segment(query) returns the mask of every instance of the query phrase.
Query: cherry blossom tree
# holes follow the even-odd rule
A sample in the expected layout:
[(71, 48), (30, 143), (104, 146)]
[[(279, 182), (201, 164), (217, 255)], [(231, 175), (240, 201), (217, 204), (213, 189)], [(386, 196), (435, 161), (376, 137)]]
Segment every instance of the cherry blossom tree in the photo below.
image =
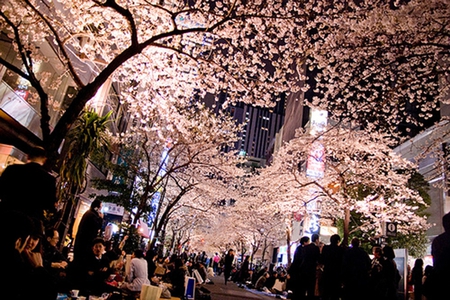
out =
[[(397, 222), (399, 234), (422, 234), (430, 226), (426, 221), (426, 217), (414, 213), (420, 205), (427, 205), (417, 192), (408, 187), (408, 180), (411, 174), (408, 170), (414, 170), (415, 166), (410, 162), (395, 154), (389, 146), (392, 138), (373, 132), (336, 126), (329, 129), (319, 136), (314, 136), (304, 131), (298, 133), (297, 137), (282, 147), (275, 157), (274, 162), (271, 166), (262, 171), (259, 187), (267, 186), (267, 180), (273, 183), (275, 178), (283, 176), (284, 180), (273, 186), (269, 190), (261, 188), (261, 193), (265, 194), (268, 199), (278, 199), (270, 205), (281, 209), (285, 214), (299, 212), (307, 216), (309, 212), (306, 205), (313, 200), (318, 201), (321, 217), (335, 220), (344, 220), (344, 235), (343, 242), (347, 244), (349, 235), (350, 215), (351, 211), (360, 213), (361, 217), (359, 225), (357, 229), (370, 236), (381, 235), (383, 231), (383, 222)], [(326, 166), (324, 178), (315, 178), (306, 176), (305, 165), (312, 150), (317, 146), (317, 141), (325, 148)]]
[[(224, 148), (233, 146), (238, 128), (230, 117), (214, 113), (198, 102), (183, 107), (181, 103), (170, 105), (162, 105), (163, 99), (157, 99), (159, 106), (136, 107), (133, 125), (127, 132), (116, 138), (116, 144), (121, 151), (122, 173), (114, 172), (111, 180), (97, 180), (96, 188), (112, 191), (106, 195), (93, 195), (102, 200), (119, 204), (131, 212), (133, 225), (142, 218), (152, 224), (152, 229), (155, 233), (152, 246), (158, 238), (162, 242), (165, 238), (165, 233), (169, 222), (184, 214), (194, 214), (201, 211), (206, 212), (220, 200), (232, 195), (231, 188), (234, 179), (243, 172), (236, 166), (241, 160), (231, 152), (223, 153)], [(222, 180), (216, 180), (218, 175)], [(167, 110), (161, 109), (166, 106)]]
[[(291, 64), (296, 58), (295, 53), (299, 42), (294, 29), (296, 20), (304, 17), (299, 3), (278, 0), (264, 1), (184, 1), (170, 0), (164, 1), (68, 0), (46, 1), (25, 0), (1, 1), (0, 26), (17, 53), (18, 62), (12, 62), (0, 55), (0, 63), (13, 73), (28, 81), (32, 88), (32, 98), (40, 103), (41, 125), (44, 144), (47, 150), (55, 154), (69, 129), (87, 103), (103, 85), (109, 82), (127, 83), (132, 82), (142, 87), (139, 97), (133, 99), (133, 106), (148, 105), (146, 100), (157, 95), (187, 101), (196, 95), (203, 96), (207, 92), (217, 96), (220, 91), (227, 90), (228, 101), (241, 101), (261, 105), (265, 105), (273, 101), (277, 94), (296, 89), (291, 84), (288, 77), (291, 72)], [(49, 105), (59, 101), (53, 97), (63, 76), (69, 76), (77, 90), (70, 104), (61, 111), (61, 116), (54, 128), (50, 127)], [(61, 75), (57, 80), (47, 71), (37, 70), (38, 63), (51, 59)], [(53, 57), (45, 56), (41, 50), (50, 47)]]
[[(304, 64), (316, 74), (314, 82), (315, 96), (312, 103), (344, 120), (357, 120), (361, 126), (368, 126), (375, 123), (377, 131), (381, 129), (392, 135), (404, 135), (417, 134), (421, 129), (431, 126), (439, 117), (439, 109), (442, 103), (448, 104), (448, 75), (449, 43), (447, 37), (450, 28), (448, 22), (449, 4), (446, 0), (418, 1), (393, 1), (372, 0), (368, 1), (346, 1), (329, 5), (325, 2), (318, 6), (316, 17), (307, 25), (311, 31), (312, 46)], [(312, 1), (318, 4), (322, 1)]]

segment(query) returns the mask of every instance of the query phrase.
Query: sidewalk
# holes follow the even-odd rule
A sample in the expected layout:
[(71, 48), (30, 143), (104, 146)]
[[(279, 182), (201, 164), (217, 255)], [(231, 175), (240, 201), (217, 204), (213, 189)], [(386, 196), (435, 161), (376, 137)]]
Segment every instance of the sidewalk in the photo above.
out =
[(275, 295), (266, 295), (262, 293), (257, 291), (239, 287), (233, 282), (227, 282), (227, 285), (224, 284), (224, 280), (223, 275), (211, 278), (211, 281), (215, 284), (203, 284), (203, 286), (211, 292), (211, 300), (274, 300), (276, 299)]

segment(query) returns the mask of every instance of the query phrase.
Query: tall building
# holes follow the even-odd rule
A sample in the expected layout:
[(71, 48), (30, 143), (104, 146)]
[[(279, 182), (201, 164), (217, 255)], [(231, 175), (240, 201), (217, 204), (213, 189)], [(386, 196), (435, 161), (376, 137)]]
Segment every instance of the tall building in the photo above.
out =
[[(247, 157), (249, 161), (259, 166), (264, 166), (267, 159), (271, 156), (276, 136), (284, 122), (285, 110), (285, 97), (283, 96), (276, 102), (274, 107), (266, 108), (257, 107), (239, 102), (235, 105), (230, 105), (225, 109), (238, 123), (243, 125), (243, 129), (239, 135), (239, 139), (235, 145), (235, 149), (242, 155)], [(219, 97), (218, 103), (216, 103), (212, 96), (206, 97), (205, 102), (208, 107), (214, 107), (215, 111), (222, 109), (222, 105), (226, 99), (226, 93), (222, 93)]]

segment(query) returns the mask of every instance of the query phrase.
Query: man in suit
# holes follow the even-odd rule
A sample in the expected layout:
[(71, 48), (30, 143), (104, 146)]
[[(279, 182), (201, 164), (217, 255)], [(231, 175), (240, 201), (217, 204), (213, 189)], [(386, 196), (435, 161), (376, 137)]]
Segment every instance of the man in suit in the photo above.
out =
[(46, 160), (46, 151), (41, 147), (33, 147), (28, 154), (28, 162), (25, 164), (14, 164), (7, 167), (3, 172), (0, 178), (0, 211), (14, 210), (21, 211), (35, 220), (36, 224), (42, 223), (45, 219), (44, 214), (44, 210), (55, 213), (57, 200), (56, 195), (56, 180), (43, 166)]

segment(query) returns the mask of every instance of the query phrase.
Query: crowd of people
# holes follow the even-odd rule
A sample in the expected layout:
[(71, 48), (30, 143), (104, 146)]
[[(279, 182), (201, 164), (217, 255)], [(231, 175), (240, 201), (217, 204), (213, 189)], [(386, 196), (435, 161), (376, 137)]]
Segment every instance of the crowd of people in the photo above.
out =
[[(183, 299), (185, 291), (185, 276), (194, 277), (199, 284), (210, 282), (211, 277), (223, 274), (225, 285), (231, 280), (241, 286), (292, 299), (341, 300), (365, 299), (372, 300), (397, 300), (397, 289), (400, 279), (393, 249), (390, 245), (374, 245), (372, 251), (373, 259), (360, 246), (360, 239), (353, 238), (349, 247), (340, 246), (341, 237), (337, 234), (330, 236), (330, 244), (324, 245), (317, 234), (301, 238), (290, 266), (286, 269), (263, 266), (258, 269), (251, 268), (250, 256), (244, 256), (238, 267), (235, 251), (231, 249), (222, 254), (216, 253), (210, 258), (205, 251), (197, 253), (186, 251), (164, 257), (152, 249), (137, 248), (131, 253), (124, 253), (123, 247), (127, 240), (126, 235), (118, 245), (101, 236), (102, 221), (101, 202), (95, 199), (80, 221), (73, 250), (73, 260), (69, 260), (67, 253), (61, 253), (58, 246), (59, 234), (57, 228), (45, 227), (44, 211), (54, 211), (56, 207), (55, 181), (42, 167), (46, 157), (42, 148), (36, 148), (29, 154), (29, 163), (22, 166), (9, 166), (0, 178), (0, 227), (3, 231), (0, 253), (4, 259), (1, 264), (4, 273), (2, 295), (6, 299), (18, 300), (27, 299), (57, 299), (58, 294), (68, 295), (75, 289), (80, 297), (107, 294), (109, 299), (135, 299), (145, 284), (161, 287), (163, 298), (178, 297)], [(445, 291), (446, 283), (450, 282), (450, 212), (442, 219), (445, 232), (436, 237), (432, 243), (433, 266), (425, 266), (422, 259), (416, 259), (407, 281), (414, 289), (414, 300), (437, 300)], [(32, 174), (33, 190), (19, 188), (16, 184), (23, 175)], [(45, 201), (29, 202), (34, 195), (45, 197)]]
[[(3, 281), (2, 295), (8, 299), (42, 299), (55, 300), (60, 295), (70, 295), (72, 291), (76, 290), (79, 297), (99, 296), (106, 295), (108, 299), (137, 299), (144, 285), (152, 285), (161, 288), (163, 298), (178, 297), (183, 300), (185, 292), (185, 276), (193, 277), (197, 276), (197, 282), (207, 282), (211, 275), (212, 267), (205, 267), (210, 264), (201, 255), (172, 255), (164, 257), (153, 250), (135, 249), (132, 254), (125, 253), (122, 249), (126, 236), (119, 245), (113, 245), (100, 236), (94, 237), (89, 246), (89, 252), (83, 253), (82, 257), (77, 257), (75, 253), (72, 261), (58, 250), (59, 233), (55, 228), (48, 228), (44, 234), (32, 219), (25, 214), (14, 210), (0, 212), (0, 226), (5, 230), (3, 247), (0, 248), (0, 253), (6, 258), (2, 264), (2, 269), (7, 275)], [(23, 289), (25, 282), (27, 287)]]
[[(294, 254), (293, 260), (287, 270), (279, 267), (275, 269), (264, 266), (258, 269), (249, 270), (245, 259), (240, 268), (233, 272), (230, 264), (225, 263), (224, 268), (225, 283), (230, 280), (235, 281), (238, 285), (264, 292), (281, 296), (288, 299), (341, 300), (365, 299), (370, 300), (399, 300), (398, 287), (402, 278), (395, 261), (394, 249), (388, 245), (372, 245), (372, 258), (361, 246), (361, 241), (357, 238), (352, 238), (350, 247), (345, 247), (340, 244), (341, 237), (335, 234), (330, 237), (330, 244), (324, 245), (317, 234), (313, 234), (310, 239), (307, 235), (301, 238)], [(450, 212), (443, 217), (443, 226), (445, 231), (433, 240), (432, 245), (433, 265), (424, 266), (423, 259), (419, 258), (415, 260), (414, 267), (406, 276), (406, 284), (412, 287), (413, 300), (438, 300), (443, 295), (446, 283), (450, 282)], [(232, 255), (234, 260), (234, 253), (231, 249), (226, 256)]]

